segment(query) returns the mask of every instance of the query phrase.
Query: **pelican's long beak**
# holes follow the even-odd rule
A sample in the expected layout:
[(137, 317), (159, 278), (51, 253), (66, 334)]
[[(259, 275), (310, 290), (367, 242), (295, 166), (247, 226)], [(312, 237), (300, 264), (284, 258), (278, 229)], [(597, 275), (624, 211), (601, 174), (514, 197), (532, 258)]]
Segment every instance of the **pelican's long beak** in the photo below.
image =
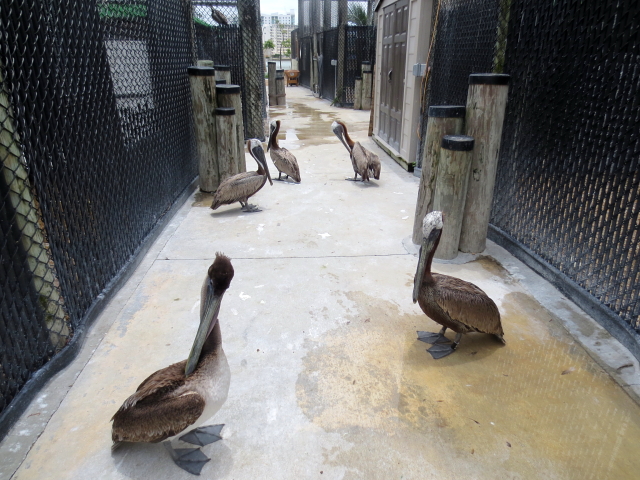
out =
[(191, 351), (186, 363), (185, 372), (186, 376), (190, 375), (195, 369), (200, 357), (203, 346), (207, 338), (217, 321), (223, 294), (214, 294), (213, 282), (209, 278), (205, 296), (201, 300), (204, 304), (203, 312), (200, 323)]
[(275, 127), (272, 125), (270, 125), (270, 132), (267, 145), (267, 152), (269, 151), (272, 137), (275, 130)]
[(414, 280), (413, 298), (413, 303), (417, 302), (420, 289), (426, 268), (427, 268), (427, 261), (431, 252), (435, 247), (435, 245), (439, 237), (441, 230), (435, 228), (430, 231), (428, 236), (423, 238), (419, 254), (417, 269)]
[(344, 138), (344, 129), (341, 125), (334, 121), (332, 124), (332, 128), (333, 132), (340, 140), (348, 151), (350, 153), (351, 153), (351, 149)]
[(264, 153), (262, 146), (258, 145), (251, 150), (254, 156), (258, 162), (262, 165), (265, 170), (268, 179), (271, 185), (273, 185), (268, 166)]

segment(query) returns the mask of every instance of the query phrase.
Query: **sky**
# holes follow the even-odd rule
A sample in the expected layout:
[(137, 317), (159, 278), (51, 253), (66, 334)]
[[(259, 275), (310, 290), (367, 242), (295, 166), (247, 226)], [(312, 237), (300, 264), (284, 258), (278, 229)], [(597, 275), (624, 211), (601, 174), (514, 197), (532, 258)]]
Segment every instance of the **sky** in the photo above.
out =
[(282, 13), (288, 13), (290, 9), (294, 9), (296, 14), (296, 23), (298, 23), (297, 13), (298, 5), (298, 0), (260, 0), (260, 8), (261, 14)]

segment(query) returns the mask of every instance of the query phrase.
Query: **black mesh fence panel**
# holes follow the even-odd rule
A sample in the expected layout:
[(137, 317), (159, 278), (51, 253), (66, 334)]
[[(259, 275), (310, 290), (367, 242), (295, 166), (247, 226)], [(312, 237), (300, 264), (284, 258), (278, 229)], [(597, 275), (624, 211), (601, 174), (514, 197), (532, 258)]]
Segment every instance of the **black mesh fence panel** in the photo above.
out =
[(353, 105), (354, 101), (355, 81), (356, 77), (360, 77), (362, 73), (362, 61), (368, 61), (374, 63), (375, 55), (376, 28), (372, 26), (356, 26), (348, 25), (346, 28), (346, 49), (344, 71), (343, 90), (343, 103), (346, 105)]
[[(215, 65), (228, 65), (231, 71), (231, 82), (241, 87), (243, 110), (243, 120), (245, 131), (245, 138), (264, 138), (264, 120), (266, 116), (266, 106), (264, 92), (264, 83), (265, 69), (262, 61), (247, 61), (247, 56), (252, 55), (248, 58), (262, 59), (262, 44), (259, 24), (252, 24), (253, 17), (242, 17), (241, 12), (252, 11), (256, 4), (256, 0), (193, 0), (194, 30), (197, 60), (212, 60)], [(250, 90), (259, 84), (263, 86), (259, 98), (260, 105), (256, 105), (256, 96), (249, 96)], [(247, 42), (243, 33), (256, 33), (254, 42)]]
[[(372, 65), (375, 60), (375, 30), (372, 11), (374, 2), (345, 0), (299, 0), (299, 23), (297, 31), (297, 39), (300, 45), (300, 57), (298, 67), (300, 71), (300, 84), (308, 87), (321, 97), (331, 101), (335, 100), (338, 105), (345, 106), (353, 104), (355, 77), (360, 75), (362, 61), (369, 61)], [(332, 60), (336, 61), (338, 65), (331, 65)]]
[[(521, 251), (528, 250), (576, 284), (584, 296), (595, 300), (621, 324), (640, 332), (640, 115), (640, 6), (637, 2), (550, 0), (537, 1), (507, 0), (480, 2), (441, 0), (435, 42), (432, 48), (430, 80), (423, 97), (423, 113), (430, 104), (465, 104), (469, 73), (494, 72), (511, 74), (511, 82), (503, 133), (491, 220), (494, 231), (509, 237)], [(438, 3), (434, 1), (434, 25)], [(422, 133), (424, 139), (425, 114)]]
[(0, 282), (2, 286), (0, 342), (0, 408), (4, 410), (33, 373), (68, 343), (93, 302), (135, 253), (140, 244), (197, 173), (192, 128), (191, 100), (186, 68), (193, 63), (190, 36), (190, 15), (182, 1), (106, 2), (8, 0), (0, 9), (0, 69), (2, 80), (0, 111), (1, 132), (0, 155), (3, 165), (0, 191), (3, 195)]
[(640, 333), (640, 108), (640, 5), (636, 2), (604, 1), (542, 1), (512, 3), (505, 68), (512, 77), (503, 136), (491, 222), (554, 266), (614, 312), (626, 323)]
[[(501, 3), (511, 0), (488, 0), (484, 1), (454, 0), (433, 1), (432, 26), (436, 32), (435, 42), (432, 47), (430, 60), (429, 89), (424, 91), (425, 96), (421, 116), (421, 139), (426, 134), (427, 114), (429, 105), (465, 105), (468, 86), (468, 75), (472, 73), (485, 73), (493, 71), (496, 55), (497, 37)], [(420, 168), (423, 153), (421, 141), (417, 153), (416, 163)]]

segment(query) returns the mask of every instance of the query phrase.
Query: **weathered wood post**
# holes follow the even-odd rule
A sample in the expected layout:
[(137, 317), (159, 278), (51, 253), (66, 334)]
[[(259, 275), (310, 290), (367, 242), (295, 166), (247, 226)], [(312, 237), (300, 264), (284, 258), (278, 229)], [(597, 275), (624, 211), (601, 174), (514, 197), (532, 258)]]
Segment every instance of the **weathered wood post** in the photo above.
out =
[(215, 109), (217, 137), (217, 153), (219, 177), (221, 182), (228, 177), (239, 173), (237, 157), (238, 153), (238, 147), (236, 129), (236, 110), (233, 108), (220, 107)]
[(353, 108), (357, 110), (362, 110), (362, 92), (363, 94), (362, 85), (362, 77), (357, 76), (355, 77), (354, 96), (354, 104)]
[(226, 85), (227, 83), (227, 81), (225, 80), (217, 80), (215, 81), (216, 85)]
[(362, 70), (362, 109), (365, 110), (371, 109), (372, 103), (372, 81), (373, 77), (372, 72), (371, 62), (367, 61), (363, 61), (361, 66)]
[(286, 104), (285, 83), (284, 74), (284, 70), (276, 70), (276, 93), (277, 105), (281, 106)]
[(246, 172), (246, 165), (244, 151), (244, 129), (242, 109), (241, 90), (239, 85), (217, 85), (216, 91), (218, 107), (231, 108), (235, 110), (236, 139), (237, 152), (235, 158), (235, 162), (237, 166), (237, 173)]
[(268, 88), (269, 106), (273, 106), (277, 105), (276, 92), (276, 62), (268, 62)]
[(231, 84), (231, 67), (228, 65), (214, 65), (213, 67), (215, 71), (215, 75), (216, 81), (220, 80), (224, 80), (227, 84)]
[(216, 190), (220, 182), (216, 162), (217, 152), (216, 139), (215, 108), (217, 107), (215, 77), (215, 72), (213, 68), (207, 67), (192, 66), (188, 67), (188, 71), (191, 89), (199, 172), (199, 182), (200, 190), (207, 192), (212, 192)]
[(197, 60), (197, 66), (208, 67), (214, 68), (214, 64), (213, 60)]
[(474, 137), (476, 142), (471, 161), (470, 178), (460, 240), (460, 250), (464, 252), (479, 253), (486, 248), (486, 239), (491, 210), (500, 144), (507, 100), (510, 76), (505, 74), (472, 74), (469, 78), (469, 85), (465, 126), (466, 134)]
[(445, 135), (441, 141), (440, 158), (433, 203), (434, 209), (444, 212), (445, 219), (439, 245), (434, 256), (441, 259), (452, 259), (457, 256), (469, 177), (469, 169), (471, 162), (471, 154), (474, 144), (474, 138), (463, 135)]
[(433, 210), (433, 199), (440, 155), (441, 142), (444, 135), (458, 135), (462, 133), (465, 111), (465, 106), (448, 106), (429, 106), (426, 136), (423, 151), (421, 177), (415, 213), (412, 238), (414, 244), (420, 245), (422, 238), (422, 222), (425, 215)]

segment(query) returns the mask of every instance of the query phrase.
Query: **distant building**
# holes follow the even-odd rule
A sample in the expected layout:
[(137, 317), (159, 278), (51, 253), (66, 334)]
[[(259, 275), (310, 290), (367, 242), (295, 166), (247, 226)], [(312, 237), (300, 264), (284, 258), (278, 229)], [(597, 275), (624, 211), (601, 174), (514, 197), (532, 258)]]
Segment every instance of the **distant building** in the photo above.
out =
[(262, 28), (262, 39), (263, 43), (268, 40), (271, 40), (275, 46), (273, 53), (279, 54), (282, 41), (291, 38), (291, 31), (297, 28), (295, 14), (295, 10), (291, 9), (289, 13), (283, 14), (279, 13), (265, 14), (261, 14)]

